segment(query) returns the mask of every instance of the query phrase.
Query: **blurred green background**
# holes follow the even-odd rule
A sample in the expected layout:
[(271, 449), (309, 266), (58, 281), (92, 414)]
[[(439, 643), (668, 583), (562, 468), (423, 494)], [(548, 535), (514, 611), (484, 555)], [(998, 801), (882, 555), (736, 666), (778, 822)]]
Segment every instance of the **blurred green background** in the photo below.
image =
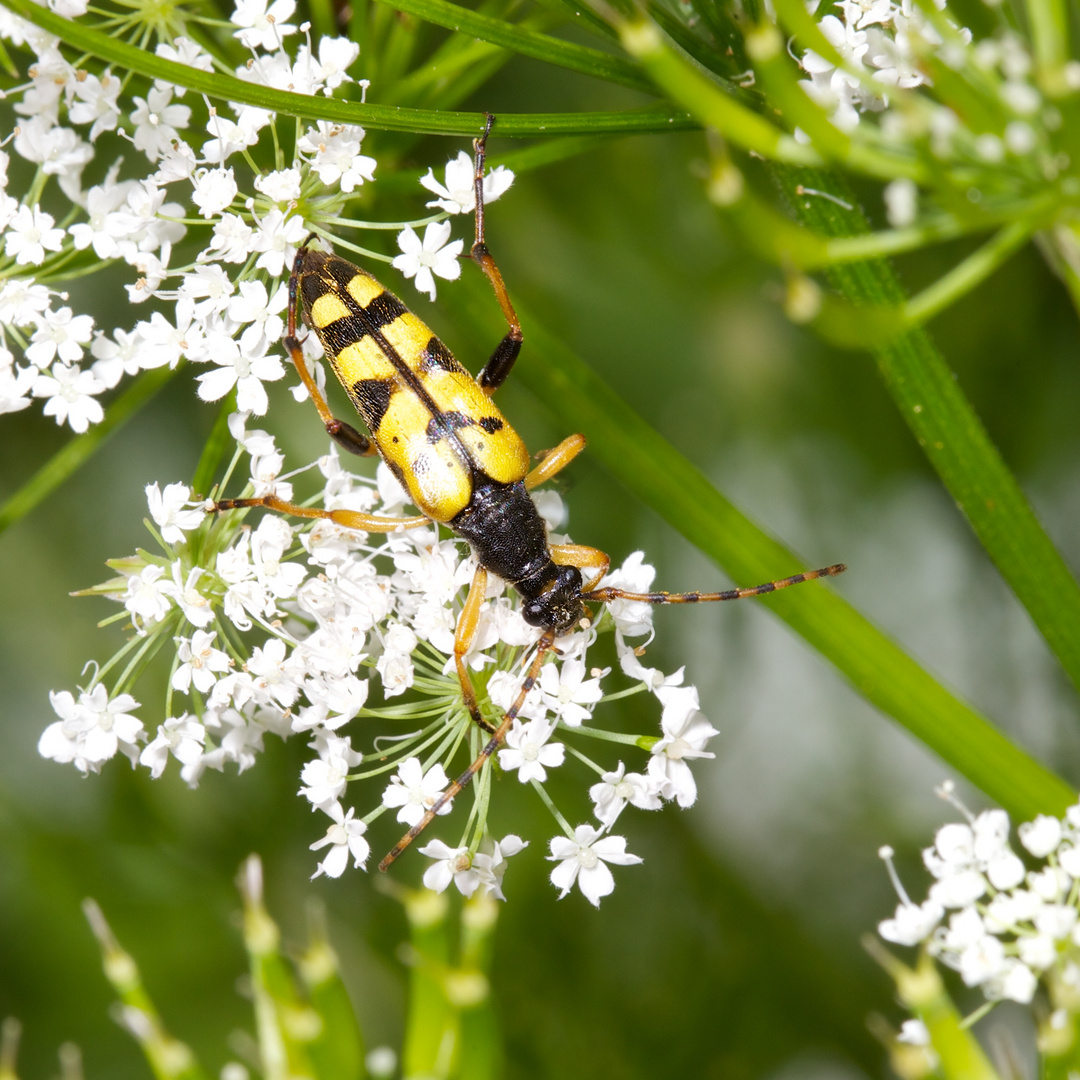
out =
[[(693, 809), (623, 815), (619, 828), (645, 865), (618, 871), (616, 892), (596, 911), (577, 893), (557, 903), (539, 838), (511, 867), (497, 940), (493, 987), (511, 1077), (859, 1077), (885, 1074), (884, 1054), (865, 1026), (872, 1011), (900, 1020), (887, 982), (858, 944), (896, 902), (875, 850), (891, 842), (913, 896), (926, 888), (917, 857), (938, 823), (956, 816), (932, 796), (945, 768), (876, 713), (766, 611), (749, 604), (658, 611), (650, 662), (670, 671), (683, 664), (720, 736), (696, 771), (701, 797)], [(489, 215), (489, 240), (515, 300), (577, 352), (744, 509), (816, 566), (842, 560), (851, 568), (834, 586), (1036, 755), (1074, 783), (1080, 779), (1075, 704), (1054, 662), (939, 486), (863, 354), (832, 350), (783, 319), (778, 274), (743, 251), (702, 196), (703, 136), (617, 139), (582, 157), (525, 174)], [(216, 1070), (227, 1058), (228, 1036), (251, 1016), (235, 982), (243, 970), (233, 875), (248, 852), (263, 856), (270, 912), (299, 941), (306, 897), (322, 898), (369, 1046), (400, 1042), (404, 976), (395, 952), (407, 933), (401, 908), (362, 873), (308, 883), (314, 860), (307, 847), (325, 828), (296, 794), (304, 746), (270, 741), (256, 768), (242, 776), (208, 773), (193, 794), (171, 769), (157, 782), (117, 761), (90, 779), (36, 756), (36, 738), (53, 717), (47, 691), (75, 686), (85, 660), (108, 658), (121, 631), (94, 629), (115, 607), (67, 594), (107, 577), (103, 561), (146, 543), (144, 484), (189, 479), (217, 410), (196, 401), (189, 368), (48, 502), (0, 537), (0, 1011), (23, 1020), (22, 1075), (53, 1076), (60, 1042), (80, 1044), (90, 1078), (149, 1076), (135, 1044), (107, 1017), (111, 996), (78, 904), (93, 895), (141, 969), (172, 1030)], [(1080, 565), (1076, 319), (1060, 286), (1030, 248), (930, 329), (1070, 564)], [(622, 558), (641, 547), (658, 567), (659, 588), (720, 588), (717, 569), (615, 485), (585, 454), (565, 474), (572, 537)], [(518, 60), (471, 105), (496, 112), (625, 106), (630, 97)], [(2, 418), (0, 500), (10, 494), (69, 437), (34, 410)], [(462, 341), (453, 324), (454, 286), (442, 285), (435, 306), (390, 272), (381, 274), (475, 372), (495, 342)], [(324, 450), (320, 425), (278, 385), (265, 421), (296, 465)], [(499, 402), (533, 449), (551, 446), (568, 433), (511, 377)], [(967, 249), (960, 245), (912, 257), (899, 268), (911, 288), (930, 282)], [(534, 838), (551, 835), (546, 810), (516, 790), (502, 822)], [(115, 317), (120, 276), (73, 288), (75, 308)], [(428, 139), (411, 148), (407, 164), (438, 170), (466, 142)], [(416, 216), (422, 199), (377, 196), (378, 217)], [(403, 882), (418, 883), (423, 861), (413, 854), (394, 869)], [(995, 1017), (1024, 1046), (1025, 1031), (1005, 1009)], [(655, 708), (637, 698), (604, 709), (642, 710), (655, 722)], [(861, 190), (868, 213), (880, 219), (877, 193)], [(494, 138), (493, 161), (512, 146)], [(364, 149), (380, 156), (375, 132)]]

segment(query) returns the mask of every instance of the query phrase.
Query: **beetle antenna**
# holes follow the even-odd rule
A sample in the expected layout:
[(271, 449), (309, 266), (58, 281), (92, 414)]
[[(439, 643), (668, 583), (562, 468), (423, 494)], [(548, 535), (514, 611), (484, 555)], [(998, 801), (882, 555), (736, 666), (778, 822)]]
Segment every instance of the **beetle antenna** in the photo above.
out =
[(712, 593), (693, 592), (679, 593), (658, 592), (638, 593), (612, 587), (597, 588), (582, 594), (582, 600), (590, 602), (609, 603), (614, 600), (625, 600), (655, 604), (713, 602), (733, 600), (762, 595), (818, 578), (837, 576), (846, 570), (846, 564), (836, 564), (823, 568), (804, 572), (784, 578), (745, 588), (738, 588)]

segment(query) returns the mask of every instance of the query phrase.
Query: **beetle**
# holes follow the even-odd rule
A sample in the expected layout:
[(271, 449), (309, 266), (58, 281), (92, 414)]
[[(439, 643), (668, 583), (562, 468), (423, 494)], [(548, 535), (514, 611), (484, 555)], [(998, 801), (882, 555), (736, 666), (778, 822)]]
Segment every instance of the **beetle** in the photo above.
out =
[[(707, 593), (638, 593), (599, 584), (608, 572), (610, 556), (589, 546), (550, 544), (530, 491), (563, 470), (586, 446), (584, 435), (571, 435), (532, 466), (525, 444), (491, 399), (510, 373), (523, 343), (521, 325), (486, 241), (483, 196), (486, 143), (495, 119), (489, 115), (483, 136), (474, 140), (475, 240), (469, 253), (490, 281), (509, 328), (475, 379), (429, 329), (370, 274), (340, 257), (304, 244), (296, 254), (290, 278), (288, 324), (283, 342), (331, 438), (344, 449), (359, 456), (381, 455), (421, 514), (398, 517), (299, 506), (273, 496), (218, 501), (213, 510), (260, 507), (300, 517), (326, 519), (345, 527), (370, 532), (388, 532), (438, 523), (469, 543), (478, 565), (455, 630), (454, 657), (464, 703), (473, 721), (490, 736), (478, 755), (378, 865), (384, 872), (447, 803), (464, 789), (500, 746), (537, 680), (546, 654), (554, 649), (555, 640), (586, 618), (586, 604), (624, 600), (661, 604), (723, 601), (762, 595), (806, 581), (844, 572), (842, 563), (750, 587)], [(489, 572), (500, 576), (521, 595), (523, 619), (541, 632), (517, 696), (496, 727), (483, 718), (464, 658), (474, 640)], [(318, 335), (332, 369), (364, 421), (370, 435), (335, 417), (305, 363), (297, 330), (297, 314)]]

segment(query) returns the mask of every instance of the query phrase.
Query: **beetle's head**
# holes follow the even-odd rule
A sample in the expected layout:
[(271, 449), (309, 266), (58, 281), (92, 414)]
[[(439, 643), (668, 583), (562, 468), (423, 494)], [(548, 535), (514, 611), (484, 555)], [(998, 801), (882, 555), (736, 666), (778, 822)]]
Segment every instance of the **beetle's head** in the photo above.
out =
[(544, 583), (538, 592), (525, 595), (522, 610), (523, 617), (530, 625), (552, 630), (559, 634), (567, 632), (582, 618), (584, 611), (581, 595), (582, 577), (580, 570), (572, 566), (554, 566), (555, 572)]

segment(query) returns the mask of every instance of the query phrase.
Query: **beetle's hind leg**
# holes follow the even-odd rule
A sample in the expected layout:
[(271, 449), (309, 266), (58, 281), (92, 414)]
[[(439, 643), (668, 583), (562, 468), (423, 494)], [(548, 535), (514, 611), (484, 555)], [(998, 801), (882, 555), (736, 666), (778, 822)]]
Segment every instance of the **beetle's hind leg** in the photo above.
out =
[(537, 682), (545, 656), (553, 647), (554, 631), (545, 631), (538, 643), (535, 655), (515, 700), (504, 715), (500, 724), (475, 760), (469, 766), (446, 790), (425, 813), (418, 823), (409, 830), (379, 864), (379, 871), (385, 871), (426, 827), (446, 804), (452, 801), (471, 781), (498, 749), (524, 705), (526, 698)]
[(489, 397), (504, 382), (519, 354), (523, 338), (521, 326), (497, 265), (487, 246), (485, 232), (483, 185), (486, 154), (486, 143), (495, 122), (495, 117), (488, 113), (483, 137), (474, 140), (475, 240), (469, 255), (480, 267), (490, 281), (509, 328), (476, 380)]

